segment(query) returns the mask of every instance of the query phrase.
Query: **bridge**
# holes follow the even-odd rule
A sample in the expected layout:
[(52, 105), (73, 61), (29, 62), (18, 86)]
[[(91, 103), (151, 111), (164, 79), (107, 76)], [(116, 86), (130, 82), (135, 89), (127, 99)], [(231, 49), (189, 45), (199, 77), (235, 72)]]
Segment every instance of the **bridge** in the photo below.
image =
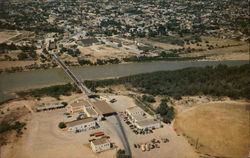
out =
[(63, 62), (58, 58), (56, 54), (51, 53), (51, 54), (53, 58), (57, 63), (64, 71), (76, 85), (81, 91), (84, 94), (89, 97), (90, 96), (94, 95), (94, 93), (85, 86), (74, 74), (69, 68), (69, 67), (66, 66), (64, 62)]
[[(73, 73), (65, 64), (65, 63), (60, 60), (57, 56), (56, 54), (51, 53), (51, 54), (53, 58), (64, 71), (70, 78), (78, 87), (84, 95), (88, 97), (93, 96), (95, 96), (95, 94), (88, 89)], [(110, 121), (111, 124), (113, 124), (122, 142), (125, 149), (125, 151), (129, 158), (132, 158), (132, 154), (125, 131), (119, 117), (116, 114), (113, 118), (109, 117), (108, 119), (107, 117), (107, 121)], [(88, 98), (87, 101), (89, 101)]]

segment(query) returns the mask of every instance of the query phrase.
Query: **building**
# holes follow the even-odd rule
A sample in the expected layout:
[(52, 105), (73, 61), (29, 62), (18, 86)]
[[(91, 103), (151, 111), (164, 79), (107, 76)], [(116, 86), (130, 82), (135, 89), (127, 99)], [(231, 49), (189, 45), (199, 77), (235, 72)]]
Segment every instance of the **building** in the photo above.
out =
[(93, 108), (98, 114), (99, 115), (104, 116), (108, 116), (117, 114), (115, 110), (105, 101), (101, 100), (103, 101), (97, 101), (93, 102)]
[(88, 117), (98, 118), (96, 117), (98, 117), (98, 113), (93, 109), (93, 106), (89, 105), (85, 105), (84, 107), (84, 111)]
[(130, 116), (139, 115), (144, 115), (145, 114), (143, 110), (139, 107), (137, 106), (133, 106), (135, 107), (131, 107), (126, 109), (126, 113)]
[(131, 107), (127, 109), (126, 108), (126, 112), (127, 116), (129, 119), (137, 128), (145, 130), (146, 129), (160, 128), (161, 126), (161, 121), (156, 119), (151, 118), (151, 116), (147, 115), (140, 107), (136, 106), (132, 107)]
[(58, 109), (63, 108), (66, 106), (62, 104), (53, 104), (55, 105), (50, 105), (36, 108), (37, 112), (49, 110)]
[(107, 138), (101, 138), (99, 139), (98, 139), (91, 141), (90, 145), (91, 145), (92, 150), (95, 152), (101, 152), (105, 150), (107, 150), (111, 148), (111, 144)]
[(95, 45), (99, 45), (102, 43), (100, 42), (99, 41), (99, 40), (95, 38), (88, 38), (86, 39), (82, 39), (77, 42), (79, 44), (85, 47)]
[(136, 127), (140, 129), (144, 129), (145, 131), (145, 129), (160, 128), (161, 126), (161, 122), (160, 120), (152, 119), (145, 119), (147, 120), (142, 120), (135, 123)]
[(85, 131), (92, 128), (95, 128), (97, 124), (96, 123), (95, 119), (91, 118), (87, 118), (80, 120), (76, 120), (69, 122), (66, 123), (66, 124), (68, 131), (76, 132), (79, 131)]
[(82, 99), (80, 100), (78, 100), (74, 102), (67, 107), (68, 112), (72, 113), (83, 112), (85, 108), (85, 106), (91, 106), (90, 103)]

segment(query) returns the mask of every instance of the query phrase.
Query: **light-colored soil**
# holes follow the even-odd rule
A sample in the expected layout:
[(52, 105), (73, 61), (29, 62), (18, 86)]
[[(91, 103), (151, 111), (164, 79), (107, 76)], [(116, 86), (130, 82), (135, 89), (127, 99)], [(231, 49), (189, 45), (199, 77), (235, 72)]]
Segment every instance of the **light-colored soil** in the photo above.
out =
[(19, 32), (18, 31), (6, 30), (1, 30), (0, 33), (0, 43), (1, 43), (5, 42), (18, 35), (19, 35)]
[[(33, 158), (35, 154), (39, 158), (51, 158), (57, 157), (66, 158), (71, 157), (78, 158), (82, 157), (91, 158), (96, 158), (100, 157), (105, 158), (111, 158), (115, 156), (116, 149), (109, 150), (98, 154), (92, 152), (88, 144), (89, 134), (98, 131), (103, 131), (111, 137), (111, 142), (115, 144), (118, 148), (123, 148), (122, 142), (119, 138), (116, 127), (117, 125), (109, 122), (112, 118), (99, 122), (100, 128), (93, 130), (76, 134), (65, 131), (58, 128), (58, 123), (62, 121), (66, 122), (75, 119), (77, 115), (73, 115), (73, 118), (66, 118), (63, 114), (67, 109), (62, 109), (60, 110), (56, 110), (45, 112), (36, 112), (30, 114), (27, 123), (27, 129), (21, 139), (19, 139), (16, 143), (12, 143), (2, 147), (1, 158)], [(153, 157), (162, 158), (166, 158), (167, 155), (172, 158), (198, 158), (192, 147), (188, 143), (182, 136), (177, 136), (172, 127), (173, 126), (164, 124), (164, 128), (155, 130), (153, 134), (139, 135), (134, 134), (127, 124), (126, 125), (121, 116), (121, 120), (128, 138), (132, 153), (133, 158), (138, 158), (142, 157), (149, 158)], [(161, 143), (159, 148), (151, 150), (152, 151), (143, 152), (139, 149), (134, 148), (134, 143), (143, 143), (151, 141), (154, 138), (160, 139), (162, 137), (167, 138), (171, 141), (168, 143)], [(132, 99), (126, 96), (118, 96), (112, 95), (106, 97), (110, 99), (114, 98), (118, 101), (110, 105), (118, 111), (123, 111), (127, 108), (135, 105)], [(33, 112), (35, 107), (44, 103), (44, 104), (57, 101), (52, 98), (51, 97), (41, 98), (40, 102), (36, 100), (20, 101), (15, 101), (15, 104), (25, 104), (26, 109), (30, 110)], [(72, 101), (82, 96), (79, 95), (74, 95), (70, 97), (62, 97), (60, 101)], [(11, 105), (14, 103), (10, 103), (7, 105)]]
[(84, 47), (80, 47), (79, 50), (81, 51), (81, 55), (89, 55), (91, 56), (85, 58), (92, 60), (90, 61), (96, 61), (98, 59), (103, 59), (118, 58), (118, 59), (126, 57), (131, 55), (132, 54), (126, 51), (121, 48), (115, 48), (110, 46), (102, 45), (93, 45), (95, 46)]
[(196, 56), (203, 56), (203, 55), (207, 56), (207, 58), (203, 60), (213, 61), (228, 60), (249, 60), (249, 48), (248, 44), (244, 44), (239, 46), (235, 46), (224, 48), (218, 48), (210, 50), (200, 52), (196, 52), (188, 54), (182, 55), (183, 56), (195, 57)]
[(249, 115), (250, 104), (245, 102), (237, 101), (219, 101), (208, 103), (195, 105), (190, 108), (184, 110), (177, 115), (175, 122), (175, 126), (179, 132), (186, 136), (190, 143), (194, 145), (198, 144), (197, 148), (201, 153), (215, 156), (233, 158), (243, 158), (247, 157), (249, 153), (250, 139), (249, 126), (250, 122)]
[(33, 64), (36, 62), (34, 61), (1, 61), (0, 64), (0, 69), (2, 69), (14, 67), (22, 67)]

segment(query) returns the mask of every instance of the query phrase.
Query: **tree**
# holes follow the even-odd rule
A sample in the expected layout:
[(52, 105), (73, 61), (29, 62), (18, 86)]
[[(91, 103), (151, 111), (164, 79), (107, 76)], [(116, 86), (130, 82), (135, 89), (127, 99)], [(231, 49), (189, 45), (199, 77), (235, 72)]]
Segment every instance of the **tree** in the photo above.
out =
[(23, 52), (22, 52), (17, 55), (17, 56), (19, 60), (23, 60), (28, 58), (27, 54)]
[(65, 128), (66, 128), (66, 124), (64, 122), (60, 122), (58, 125), (58, 127), (62, 129)]

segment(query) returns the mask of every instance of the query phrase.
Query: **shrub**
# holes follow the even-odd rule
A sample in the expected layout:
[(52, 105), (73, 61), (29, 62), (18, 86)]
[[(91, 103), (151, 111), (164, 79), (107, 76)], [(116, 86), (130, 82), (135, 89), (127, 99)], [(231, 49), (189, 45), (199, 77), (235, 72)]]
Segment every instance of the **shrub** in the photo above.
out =
[(66, 124), (64, 122), (60, 122), (58, 125), (58, 127), (62, 129), (65, 128), (66, 128)]

